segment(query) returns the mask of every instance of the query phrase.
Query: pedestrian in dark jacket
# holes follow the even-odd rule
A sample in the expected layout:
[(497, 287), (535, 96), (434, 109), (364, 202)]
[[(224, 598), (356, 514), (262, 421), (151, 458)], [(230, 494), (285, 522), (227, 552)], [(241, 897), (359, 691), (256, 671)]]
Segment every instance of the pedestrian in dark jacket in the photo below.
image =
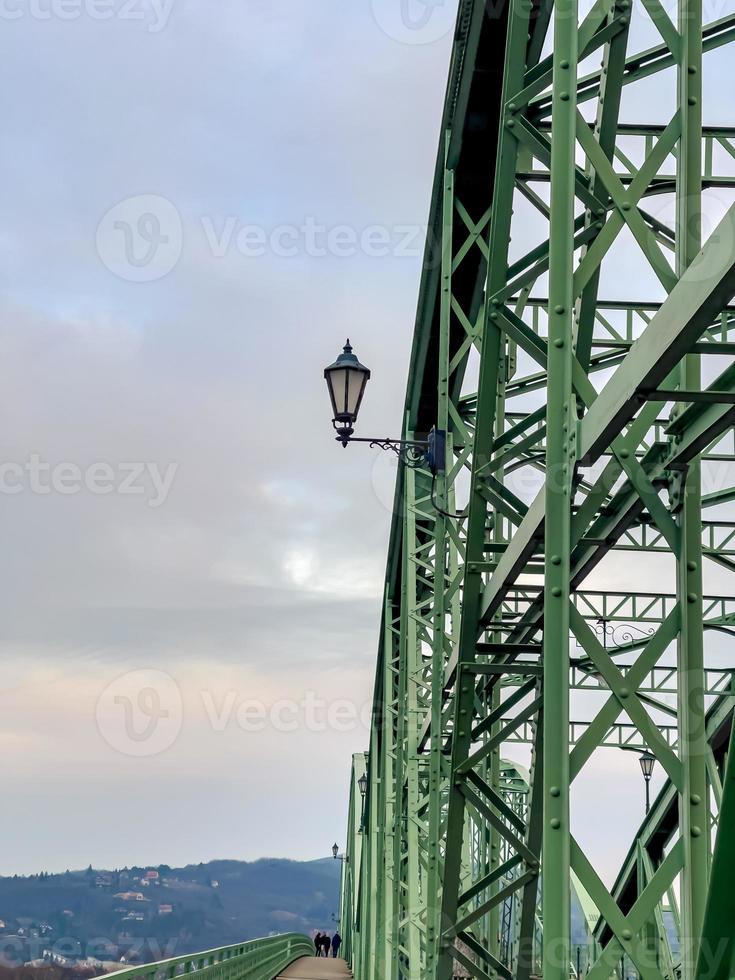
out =
[(337, 931), (332, 938), (331, 944), (332, 948), (332, 952), (333, 958), (337, 958), (339, 954), (339, 950), (342, 942), (341, 937)]
[(318, 931), (314, 939), (315, 948), (317, 958), (322, 956), (322, 933)]
[(329, 935), (325, 933), (323, 936), (322, 941), (323, 956), (328, 958), (330, 949), (331, 941)]

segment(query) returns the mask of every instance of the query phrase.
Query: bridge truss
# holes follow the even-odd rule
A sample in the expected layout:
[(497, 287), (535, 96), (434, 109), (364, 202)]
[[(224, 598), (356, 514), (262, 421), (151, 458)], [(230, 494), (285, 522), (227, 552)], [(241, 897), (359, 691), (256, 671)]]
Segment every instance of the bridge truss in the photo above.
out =
[[(575, 0), (460, 0), (405, 405), (404, 438), (422, 437), (434, 425), (448, 432), (446, 471), (399, 468), (386, 579), (364, 805), (353, 775), (341, 926), (358, 980), (475, 977), (565, 980), (579, 972), (592, 979), (732, 977), (733, 909), (727, 886), (734, 858), (726, 833), (715, 834), (735, 805), (727, 764), (732, 712), (735, 528), (727, 509), (734, 499), (735, 330), (735, 128), (703, 125), (704, 99), (718, 100), (706, 63), (735, 39), (735, 14), (704, 24), (702, 0), (681, 0), (671, 16), (660, 0), (595, 0), (582, 15)], [(651, 752), (668, 780), (638, 829), (616, 881), (605, 881), (602, 857), (580, 819), (578, 785), (605, 768), (615, 747)], [(582, 908), (586, 932), (581, 965), (574, 933), (573, 910)], [(638, 46), (647, 29), (656, 32), (656, 44)], [(599, 824), (617, 820), (607, 808)]]

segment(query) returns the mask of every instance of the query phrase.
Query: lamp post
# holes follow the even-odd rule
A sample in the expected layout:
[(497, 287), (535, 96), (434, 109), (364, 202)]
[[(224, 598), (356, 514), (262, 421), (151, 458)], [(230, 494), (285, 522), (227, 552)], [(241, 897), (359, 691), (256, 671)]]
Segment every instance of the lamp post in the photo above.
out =
[(345, 863), (349, 863), (349, 855), (343, 855), (339, 853), (339, 845), (335, 842), (332, 848), (333, 857), (335, 860), (339, 860)]
[(445, 470), (446, 431), (432, 428), (427, 440), (400, 440), (388, 438), (355, 438), (353, 434), (359, 411), (371, 372), (368, 368), (359, 362), (348, 339), (341, 354), (324, 371), (333, 411), (333, 425), (337, 434), (336, 439), (345, 449), (350, 442), (367, 443), (371, 446), (393, 451), (404, 464), (414, 467), (427, 466), (433, 475)]
[(650, 782), (656, 761), (656, 757), (650, 751), (646, 750), (640, 754), (639, 759), (640, 764), (645, 783), (646, 803), (646, 814), (650, 813)]
[(364, 833), (365, 811), (365, 803), (368, 784), (367, 776), (364, 772), (358, 780), (358, 786), (361, 796), (361, 811), (360, 832)]

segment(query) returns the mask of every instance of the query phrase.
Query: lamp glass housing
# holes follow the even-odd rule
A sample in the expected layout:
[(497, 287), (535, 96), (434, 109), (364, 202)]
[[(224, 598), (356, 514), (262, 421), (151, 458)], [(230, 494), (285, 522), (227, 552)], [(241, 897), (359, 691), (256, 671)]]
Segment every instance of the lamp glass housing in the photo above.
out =
[(370, 370), (358, 361), (348, 340), (345, 347), (335, 362), (325, 369), (324, 374), (332, 405), (334, 423), (342, 428), (353, 428), (357, 418), (367, 383), (370, 377)]
[(368, 782), (367, 777), (364, 773), (358, 780), (358, 786), (362, 797), (365, 797), (367, 790)]
[(332, 848), (332, 851), (334, 859), (336, 859), (338, 855), (339, 851), (339, 847), (337, 843), (335, 843)]
[(651, 779), (656, 760), (656, 758), (651, 752), (645, 751), (638, 757), (643, 775), (646, 780), (650, 780)]

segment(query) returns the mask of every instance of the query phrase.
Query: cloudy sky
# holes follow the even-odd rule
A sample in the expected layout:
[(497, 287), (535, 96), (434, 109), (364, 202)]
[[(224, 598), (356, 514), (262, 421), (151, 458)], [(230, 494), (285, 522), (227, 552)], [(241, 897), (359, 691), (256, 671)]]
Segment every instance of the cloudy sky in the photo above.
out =
[[(427, 31), (405, 31), (394, 1), (216, 0), (2, 0), (0, 211), (0, 587), (0, 750), (3, 761), (0, 874), (164, 861), (173, 864), (219, 857), (320, 857), (343, 836), (350, 754), (365, 748), (394, 470), (384, 455), (334, 445), (322, 372), (348, 335), (374, 375), (360, 422), (364, 433), (394, 434), (398, 431), (455, 2), (440, 5)], [(623, 753), (612, 753), (607, 769), (631, 780), (629, 814), (639, 817), (641, 786)], [(604, 774), (591, 774), (599, 793), (620, 794)], [(638, 119), (656, 102), (630, 107)]]
[[(364, 712), (371, 690), (394, 470), (384, 457), (334, 445), (322, 372), (349, 335), (375, 377), (363, 414), (365, 431), (395, 432), (400, 413), (449, 48), (446, 28), (432, 44), (405, 44), (367, 3), (238, 0), (113, 3), (4, 0), (0, 14), (3, 37), (0, 261), (0, 535), (2, 542), (0, 741), (3, 778), (0, 873), (151, 861), (183, 862), (214, 857), (322, 856), (343, 833), (350, 754), (365, 747)], [(146, 738), (146, 722), (166, 712), (157, 741)]]

